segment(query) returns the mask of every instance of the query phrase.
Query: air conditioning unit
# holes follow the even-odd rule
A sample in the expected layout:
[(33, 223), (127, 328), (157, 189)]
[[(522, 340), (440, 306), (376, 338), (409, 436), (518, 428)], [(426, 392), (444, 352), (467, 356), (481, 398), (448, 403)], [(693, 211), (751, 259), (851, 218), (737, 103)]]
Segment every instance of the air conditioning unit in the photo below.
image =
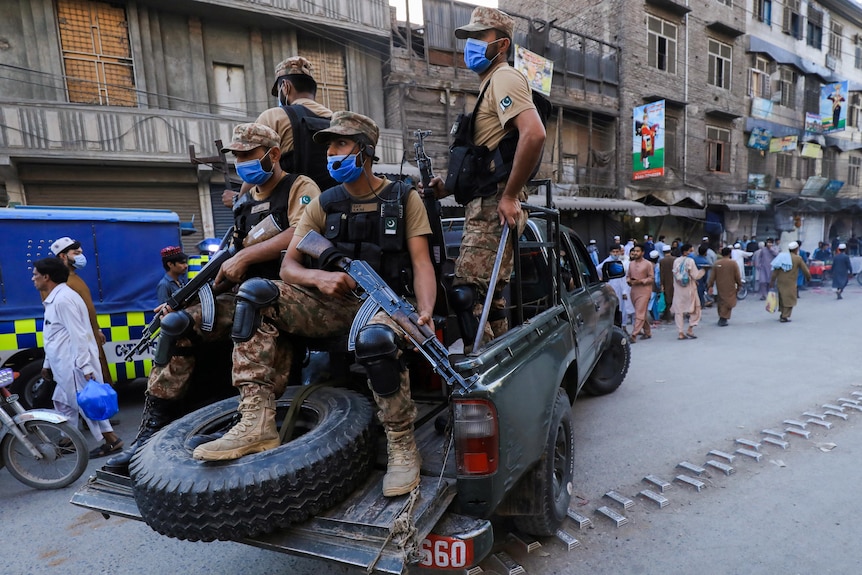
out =
[(837, 63), (836, 58), (829, 54), (827, 54), (825, 58), (825, 66), (829, 69), (834, 71), (837, 65)]

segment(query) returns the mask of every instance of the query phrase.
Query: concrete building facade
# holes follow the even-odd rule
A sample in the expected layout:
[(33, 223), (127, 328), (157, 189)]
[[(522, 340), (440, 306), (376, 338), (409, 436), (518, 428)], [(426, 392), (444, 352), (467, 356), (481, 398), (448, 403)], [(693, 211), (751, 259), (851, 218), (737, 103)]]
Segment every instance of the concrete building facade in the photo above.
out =
[[(325, 4), (272, 0), (227, 1), (223, 0), (141, 0), (118, 3), (89, 0), (10, 0), (0, 4), (0, 166), (0, 203), (151, 208), (171, 208), (198, 231), (184, 239), (188, 250), (205, 236), (221, 235), (231, 220), (230, 212), (219, 203), (225, 179), (205, 166), (194, 166), (189, 159), (189, 145), (195, 145), (197, 155), (213, 156), (215, 139), (229, 140), (234, 124), (253, 120), (261, 111), (276, 104), (270, 92), (275, 64), (290, 55), (301, 54), (312, 62), (319, 86), (318, 100), (334, 109), (353, 108), (384, 124), (382, 67), (389, 51), (389, 6), (375, 0), (336, 0)], [(384, 162), (396, 162), (402, 156), (400, 131), (383, 130), (379, 154)]]

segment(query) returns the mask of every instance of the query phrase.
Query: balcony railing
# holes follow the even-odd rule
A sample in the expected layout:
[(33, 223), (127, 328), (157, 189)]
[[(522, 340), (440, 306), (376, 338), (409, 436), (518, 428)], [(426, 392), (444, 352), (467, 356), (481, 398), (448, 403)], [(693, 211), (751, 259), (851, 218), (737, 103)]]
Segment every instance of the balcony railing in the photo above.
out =
[[(209, 155), (215, 140), (229, 141), (236, 123), (253, 121), (253, 118), (228, 119), (163, 110), (99, 107), (49, 103), (35, 103), (21, 104), (0, 101), (0, 156), (34, 159), (49, 158), (71, 161), (85, 159), (106, 161), (189, 162), (188, 145), (193, 144), (201, 154)], [(382, 130), (377, 153), (383, 163), (397, 163), (401, 160), (403, 149), (400, 130)]]

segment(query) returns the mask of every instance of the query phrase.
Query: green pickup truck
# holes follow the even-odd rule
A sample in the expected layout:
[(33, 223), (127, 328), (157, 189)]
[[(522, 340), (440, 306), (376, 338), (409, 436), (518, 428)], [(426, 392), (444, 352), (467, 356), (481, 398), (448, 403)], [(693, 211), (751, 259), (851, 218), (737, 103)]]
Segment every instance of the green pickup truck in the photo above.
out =
[[(278, 418), (296, 422), (291, 436), (279, 448), (230, 462), (204, 463), (190, 457), (195, 446), (234, 424), (237, 399), (224, 400), (195, 411), (164, 428), (134, 455), (130, 478), (100, 471), (72, 497), (74, 504), (103, 513), (141, 520), (163, 535), (194, 541), (233, 540), (267, 549), (364, 568), (367, 572), (402, 573), (410, 566), (460, 570), (477, 564), (490, 553), (495, 539), (490, 517), (508, 517), (518, 531), (537, 536), (553, 535), (565, 519), (573, 491), (574, 441), (572, 402), (582, 393), (597, 395), (614, 392), (626, 375), (631, 357), (627, 337), (619, 326), (618, 302), (612, 289), (601, 281), (580, 238), (560, 225), (558, 211), (528, 206), (529, 224), (517, 240), (519, 253), (509, 286), (510, 330), (474, 353), (457, 353), (460, 335), (453, 317), (439, 331), (454, 369), (471, 383), (469, 389), (448, 389), (419, 354), (410, 363), (413, 394), (419, 408), (416, 435), (423, 462), (420, 486), (410, 495), (385, 499), (380, 492), (386, 455), (363, 377), (341, 352), (313, 352), (307, 370), (322, 371), (337, 384), (318, 388), (288, 414), (293, 398), (308, 386), (291, 387), (278, 403)], [(462, 220), (444, 220), (448, 257), (457, 255)]]

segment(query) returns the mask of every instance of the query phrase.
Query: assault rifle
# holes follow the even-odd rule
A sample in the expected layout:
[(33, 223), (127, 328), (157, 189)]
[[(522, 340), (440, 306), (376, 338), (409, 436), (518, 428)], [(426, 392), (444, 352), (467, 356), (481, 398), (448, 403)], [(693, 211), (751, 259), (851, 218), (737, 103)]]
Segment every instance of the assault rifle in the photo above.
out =
[(441, 278), (441, 270), (442, 264), (445, 259), (445, 245), (441, 217), (441, 205), (435, 196), (433, 190), (429, 185), (432, 178), (434, 177), (431, 158), (426, 153), (424, 147), (424, 138), (432, 133), (431, 131), (415, 130), (417, 141), (414, 145), (416, 160), (420, 173), (423, 188), (421, 194), (428, 216), (432, 231), (432, 235), (429, 243), (432, 262), (439, 282)]
[[(457, 383), (463, 391), (469, 390), (476, 381), (475, 375), (465, 380), (451, 365), (446, 347), (441, 343), (428, 325), (419, 325), (417, 312), (413, 305), (395, 293), (375, 271), (363, 260), (353, 260), (341, 254), (331, 242), (316, 232), (310, 230), (297, 246), (298, 251), (319, 261), (321, 269), (345, 271), (362, 289), (365, 301), (364, 308), (370, 303), (374, 312), (379, 307), (389, 315), (405, 333), (407, 337), (429, 362), (434, 370), (451, 386)], [(359, 312), (356, 317), (370, 315)]]
[[(195, 297), (199, 297), (203, 302), (211, 300), (214, 296), (210, 284), (215, 278), (223, 263), (236, 253), (232, 240), (235, 228), (231, 227), (223, 238), (219, 249), (209, 260), (199, 273), (184, 286), (170, 296), (166, 303), (172, 310), (177, 311), (187, 306)], [(161, 312), (158, 312), (144, 329), (140, 340), (135, 347), (128, 351), (124, 357), (124, 361), (131, 361), (132, 357), (146, 349), (155, 337), (161, 322)]]

